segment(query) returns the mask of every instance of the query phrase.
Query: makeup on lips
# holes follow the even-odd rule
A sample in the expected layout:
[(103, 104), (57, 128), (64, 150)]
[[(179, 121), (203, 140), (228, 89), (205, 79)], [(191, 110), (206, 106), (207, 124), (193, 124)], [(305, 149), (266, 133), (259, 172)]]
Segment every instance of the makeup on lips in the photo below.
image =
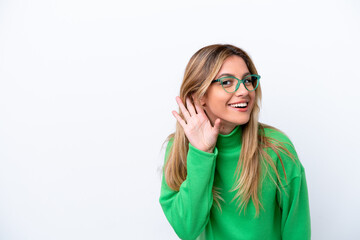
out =
[(241, 102), (233, 103), (228, 105), (230, 108), (236, 111), (242, 112), (246, 112), (248, 109), (248, 103), (247, 101), (243, 101)]

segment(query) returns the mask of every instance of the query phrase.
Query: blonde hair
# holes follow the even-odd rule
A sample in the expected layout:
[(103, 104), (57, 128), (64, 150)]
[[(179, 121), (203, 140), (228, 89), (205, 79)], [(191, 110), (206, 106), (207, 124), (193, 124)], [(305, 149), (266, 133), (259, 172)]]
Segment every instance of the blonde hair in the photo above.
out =
[[(232, 191), (236, 192), (234, 199), (236, 202), (241, 212), (247, 205), (251, 198), (253, 202), (256, 210), (256, 217), (259, 213), (259, 207), (260, 203), (258, 193), (260, 178), (261, 161), (268, 163), (275, 172), (277, 179), (281, 186), (280, 176), (273, 161), (264, 148), (272, 148), (279, 158), (286, 178), (285, 170), (279, 152), (285, 153), (293, 158), (292, 155), (282, 143), (275, 139), (265, 136), (264, 132), (264, 128), (271, 128), (280, 131), (268, 125), (266, 125), (258, 122), (261, 98), (261, 89), (260, 84), (255, 91), (255, 103), (248, 122), (243, 125), (242, 143), (242, 147), (236, 171), (236, 179)], [(256, 68), (248, 54), (243, 50), (232, 45), (224, 44), (215, 44), (200, 49), (190, 59), (186, 67), (184, 76), (180, 91), (180, 97), (186, 106), (186, 98), (194, 94), (196, 99), (201, 99), (205, 94), (212, 81), (219, 71), (226, 58), (233, 55), (241, 57), (245, 62), (251, 74), (257, 74)], [(171, 189), (178, 191), (182, 183), (186, 178), (187, 174), (187, 164), (188, 140), (181, 125), (177, 121), (175, 133), (170, 134), (166, 141), (173, 139), (173, 143), (170, 149), (164, 168), (166, 182)], [(221, 210), (221, 206), (220, 201), (222, 200), (219, 189), (213, 185), (213, 195), (214, 201)], [(269, 175), (278, 188), (279, 187), (275, 179)]]

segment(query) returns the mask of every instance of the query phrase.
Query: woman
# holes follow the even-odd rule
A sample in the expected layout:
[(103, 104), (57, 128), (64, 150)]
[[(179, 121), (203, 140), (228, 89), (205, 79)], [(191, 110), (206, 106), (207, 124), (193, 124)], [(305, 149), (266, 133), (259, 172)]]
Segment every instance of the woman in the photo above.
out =
[(260, 78), (252, 61), (246, 52), (234, 46), (217, 44), (204, 47), (195, 53), (187, 65), (179, 97), (175, 98), (181, 111), (172, 113), (177, 120), (176, 131), (168, 137), (161, 191), (160, 202), (166, 217), (180, 239), (262, 239), (299, 239), (303, 240), (310, 239), (310, 214), (306, 180), (304, 170), (297, 156), (294, 146), (286, 135), (276, 128), (258, 122), (259, 107), (261, 98)]

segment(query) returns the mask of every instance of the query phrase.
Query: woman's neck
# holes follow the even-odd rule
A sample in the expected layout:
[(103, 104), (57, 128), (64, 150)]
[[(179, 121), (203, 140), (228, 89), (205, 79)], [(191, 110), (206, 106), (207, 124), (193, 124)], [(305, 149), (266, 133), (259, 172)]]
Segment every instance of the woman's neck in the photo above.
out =
[(223, 135), (227, 135), (231, 133), (235, 128), (238, 125), (232, 124), (221, 123), (219, 133)]

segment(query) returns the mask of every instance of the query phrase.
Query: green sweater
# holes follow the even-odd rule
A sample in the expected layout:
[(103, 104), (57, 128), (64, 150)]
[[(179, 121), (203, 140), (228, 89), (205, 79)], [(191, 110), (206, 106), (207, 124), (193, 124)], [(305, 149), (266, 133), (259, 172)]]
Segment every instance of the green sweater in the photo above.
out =
[[(167, 185), (163, 174), (160, 198), (159, 200), (166, 217), (178, 236), (182, 239), (233, 240), (240, 239), (245, 240), (249, 239), (254, 240), (305, 240), (310, 239), (311, 232), (310, 215), (307, 186), (304, 169), (299, 160), (293, 145), (286, 135), (272, 129), (266, 128), (265, 135), (280, 140), (295, 157), (295, 161), (286, 155), (280, 152), (286, 172), (287, 180), (286, 182), (281, 163), (275, 152), (270, 149), (266, 149), (274, 161), (284, 186), (280, 192), (269, 175), (276, 177), (269, 164), (267, 168), (270, 174), (265, 174), (265, 164), (261, 168), (261, 178), (259, 188), (259, 199), (261, 203), (259, 216), (255, 217), (255, 207), (251, 199), (248, 204), (246, 210), (240, 213), (235, 200), (231, 201), (235, 195), (235, 191), (230, 191), (235, 180), (234, 175), (240, 155), (241, 147), (242, 126), (237, 126), (229, 135), (218, 135), (216, 146), (213, 153), (207, 153), (196, 148), (189, 143), (189, 149), (187, 157), (187, 178), (181, 185), (179, 191), (173, 190)], [(220, 195), (225, 201), (221, 203), (221, 212), (213, 200), (212, 189), (213, 185), (220, 188)], [(168, 156), (172, 141), (171, 139), (166, 148), (165, 161)]]

